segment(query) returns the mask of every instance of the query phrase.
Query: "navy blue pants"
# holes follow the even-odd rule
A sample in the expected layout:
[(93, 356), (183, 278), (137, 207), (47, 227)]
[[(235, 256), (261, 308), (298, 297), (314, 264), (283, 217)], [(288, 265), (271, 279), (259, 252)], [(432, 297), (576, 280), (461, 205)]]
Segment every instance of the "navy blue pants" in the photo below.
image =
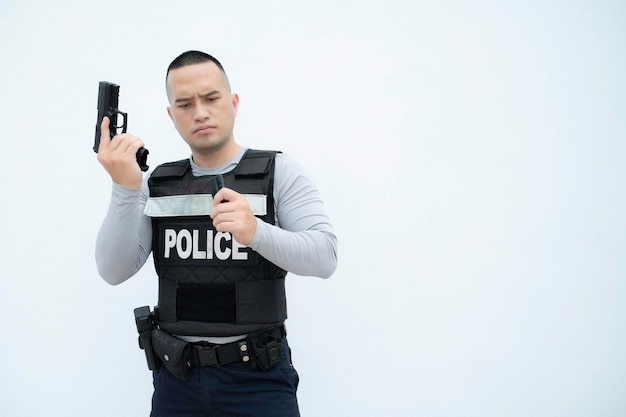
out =
[(154, 393), (152, 400), (152, 417), (300, 417), (296, 395), (299, 379), (296, 369), (292, 366), (290, 351), (287, 340), (283, 338), (281, 362), (268, 371), (252, 370), (249, 364), (239, 363), (215, 367), (194, 367), (191, 371), (191, 378), (187, 381), (180, 380), (169, 373), (163, 366), (153, 374)]

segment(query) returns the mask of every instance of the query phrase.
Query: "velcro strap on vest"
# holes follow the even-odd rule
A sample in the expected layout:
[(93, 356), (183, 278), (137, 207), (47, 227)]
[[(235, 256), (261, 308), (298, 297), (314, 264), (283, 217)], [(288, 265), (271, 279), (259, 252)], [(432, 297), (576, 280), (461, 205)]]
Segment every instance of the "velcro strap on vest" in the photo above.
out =
[(186, 159), (167, 163), (158, 166), (153, 172), (150, 177), (153, 178), (175, 178), (183, 176), (187, 170), (191, 168), (190, 164), (189, 159)]
[(180, 283), (176, 281), (160, 279), (160, 301), (159, 308), (160, 320), (169, 322), (186, 321), (195, 321), (211, 323), (255, 324), (283, 322), (287, 317), (284, 279), (277, 279), (221, 284)]
[(235, 175), (238, 177), (247, 176), (262, 176), (268, 173), (270, 170), (273, 157), (277, 152), (273, 151), (249, 150), (240, 162), (235, 171)]

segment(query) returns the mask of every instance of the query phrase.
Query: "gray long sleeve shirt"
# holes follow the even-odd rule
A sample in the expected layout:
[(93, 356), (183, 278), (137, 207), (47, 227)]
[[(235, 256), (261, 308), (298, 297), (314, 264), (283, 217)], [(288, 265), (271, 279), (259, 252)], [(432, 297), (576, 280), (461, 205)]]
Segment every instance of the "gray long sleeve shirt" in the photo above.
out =
[[(271, 225), (258, 219), (254, 238), (248, 246), (278, 266), (294, 274), (327, 278), (335, 271), (337, 263), (337, 240), (317, 189), (298, 164), (291, 158), (283, 154), (276, 154), (274, 196), (276, 219), (276, 225)], [(96, 261), (99, 273), (108, 284), (115, 285), (123, 282), (138, 272), (145, 263), (152, 249), (152, 226), (150, 217), (143, 213), (149, 194), (147, 175), (140, 190), (132, 189), (114, 183), (108, 211), (96, 239)], [(232, 159), (220, 166), (212, 168), (201, 168), (191, 160), (192, 172), (195, 176), (225, 174), (236, 167), (246, 150), (242, 148)]]

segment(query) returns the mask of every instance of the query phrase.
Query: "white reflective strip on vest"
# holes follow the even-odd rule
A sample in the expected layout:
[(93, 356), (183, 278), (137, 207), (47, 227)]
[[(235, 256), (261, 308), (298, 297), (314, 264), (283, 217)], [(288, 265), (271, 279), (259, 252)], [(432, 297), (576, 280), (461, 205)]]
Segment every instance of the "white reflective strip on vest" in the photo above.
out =
[[(151, 217), (174, 217), (197, 216), (209, 215), (213, 207), (213, 196), (210, 194), (196, 194), (192, 195), (169, 196), (159, 197), (149, 197), (143, 213)], [(267, 214), (267, 200), (266, 195), (254, 194), (244, 194), (254, 215), (263, 216)]]

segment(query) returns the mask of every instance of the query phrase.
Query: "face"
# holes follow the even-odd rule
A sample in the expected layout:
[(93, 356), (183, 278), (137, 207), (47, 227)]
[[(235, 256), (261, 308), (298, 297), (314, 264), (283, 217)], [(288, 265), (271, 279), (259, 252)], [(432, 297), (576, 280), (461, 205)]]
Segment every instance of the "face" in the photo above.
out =
[(189, 65), (170, 71), (167, 80), (167, 92), (170, 105), (167, 110), (177, 130), (190, 147), (193, 155), (204, 155), (213, 154), (234, 143), (233, 130), (238, 104), (238, 96), (231, 93), (226, 77), (218, 67), (212, 61), (200, 64)]

